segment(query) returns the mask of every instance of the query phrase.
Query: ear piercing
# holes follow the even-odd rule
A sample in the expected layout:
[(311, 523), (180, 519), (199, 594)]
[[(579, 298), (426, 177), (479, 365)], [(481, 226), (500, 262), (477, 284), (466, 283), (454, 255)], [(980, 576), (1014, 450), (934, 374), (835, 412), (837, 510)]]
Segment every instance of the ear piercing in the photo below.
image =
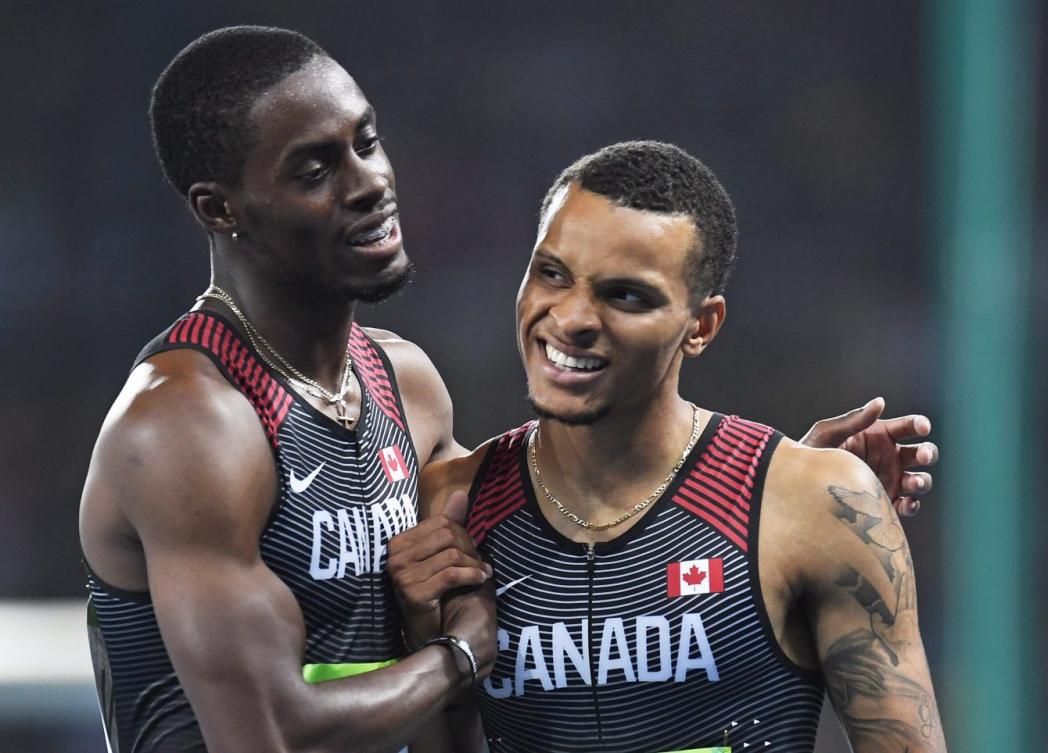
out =
[(231, 237), (234, 242), (237, 242), (239, 237), (237, 231), (233, 231), (231, 234)]

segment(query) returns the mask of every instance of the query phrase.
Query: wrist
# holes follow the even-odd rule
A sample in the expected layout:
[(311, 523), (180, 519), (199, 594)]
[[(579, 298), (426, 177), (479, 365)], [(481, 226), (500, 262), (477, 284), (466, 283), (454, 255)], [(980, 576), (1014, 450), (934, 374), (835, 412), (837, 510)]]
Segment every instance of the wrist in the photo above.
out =
[(471, 686), (476, 684), (479, 680), (479, 667), (474, 652), (467, 641), (451, 634), (445, 634), (427, 640), (418, 648), (420, 650), (430, 646), (445, 646), (450, 651), (455, 664), (463, 678), (467, 680)]

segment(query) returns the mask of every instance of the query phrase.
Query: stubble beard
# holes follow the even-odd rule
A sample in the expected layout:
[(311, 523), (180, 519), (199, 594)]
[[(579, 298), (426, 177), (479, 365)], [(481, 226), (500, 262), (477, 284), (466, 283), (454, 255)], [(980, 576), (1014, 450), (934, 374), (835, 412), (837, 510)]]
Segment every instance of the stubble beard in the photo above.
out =
[(526, 398), (532, 410), (539, 418), (551, 420), (569, 426), (586, 426), (594, 424), (604, 418), (611, 412), (613, 406), (610, 402), (588, 410), (573, 412), (556, 411), (542, 405), (534, 396), (530, 389)]
[(296, 268), (278, 261), (278, 278), (282, 287), (299, 297), (319, 305), (334, 304), (346, 304), (359, 301), (370, 304), (382, 302), (390, 299), (402, 291), (410, 281), (416, 268), (408, 259), (402, 267), (384, 269), (372, 279), (336, 284), (307, 270)]

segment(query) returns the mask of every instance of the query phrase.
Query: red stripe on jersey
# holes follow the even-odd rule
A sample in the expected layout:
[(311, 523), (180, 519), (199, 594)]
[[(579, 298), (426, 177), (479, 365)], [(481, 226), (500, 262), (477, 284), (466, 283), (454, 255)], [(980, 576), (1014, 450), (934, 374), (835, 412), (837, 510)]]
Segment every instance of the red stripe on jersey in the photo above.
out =
[(277, 435), (291, 405), (292, 399), (288, 391), (273, 378), (231, 328), (225, 326), (222, 321), (206, 312), (191, 312), (172, 328), (167, 340), (172, 343), (176, 342), (196, 345), (214, 354), (223, 365), (252, 404), (260, 419), (268, 439), (274, 447), (278, 444)]
[(686, 500), (675, 497), (673, 501), (683, 508), (694, 514), (705, 521), (734, 543), (741, 551), (746, 552), (748, 548), (745, 539), (740, 537), (703, 509), (694, 506)]
[(467, 530), (478, 546), (486, 537), (487, 533), (509, 516), (525, 505), (527, 497), (519, 470), (519, 454), (528, 431), (535, 422), (531, 422), (499, 437), (484, 476), (484, 480), (471, 503), (469, 515), (466, 525)]
[(748, 519), (740, 522), (737, 518), (730, 514), (723, 508), (712, 503), (708, 500), (699, 495), (692, 492), (688, 488), (681, 487), (678, 493), (683, 497), (687, 498), (692, 504), (703, 508), (720, 521), (717, 528), (722, 529), (729, 527), (734, 528), (740, 535), (746, 535)]
[(210, 344), (211, 334), (215, 320), (211, 317), (206, 320), (201, 338), (201, 345), (206, 348), (210, 348)]
[(394, 422), (402, 431), (406, 431), (404, 422), (389, 376), (386, 372), (385, 365), (373, 345), (359, 326), (354, 322), (350, 333), (349, 349), (356, 373), (374, 399), (379, 410)]
[(748, 550), (747, 541), (750, 505), (758, 466), (774, 429), (730, 415), (724, 418), (693, 469), (674, 495), (673, 501), (701, 518), (723, 534), (744, 552)]

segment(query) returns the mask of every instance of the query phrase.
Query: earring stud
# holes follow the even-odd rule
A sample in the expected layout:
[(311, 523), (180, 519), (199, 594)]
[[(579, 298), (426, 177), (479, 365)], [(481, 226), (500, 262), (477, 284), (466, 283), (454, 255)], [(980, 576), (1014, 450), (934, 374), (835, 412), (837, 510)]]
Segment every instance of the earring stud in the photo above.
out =
[(234, 242), (238, 242), (238, 234), (236, 230), (231, 233), (231, 237)]

